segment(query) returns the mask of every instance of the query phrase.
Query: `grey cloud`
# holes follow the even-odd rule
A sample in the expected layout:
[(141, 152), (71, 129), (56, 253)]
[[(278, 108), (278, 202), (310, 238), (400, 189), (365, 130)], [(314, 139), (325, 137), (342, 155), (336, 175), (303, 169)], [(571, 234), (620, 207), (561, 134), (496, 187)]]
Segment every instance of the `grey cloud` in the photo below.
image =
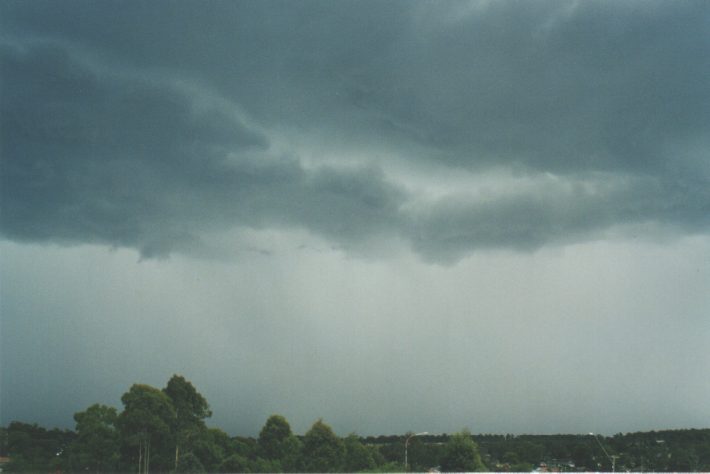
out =
[(191, 238), (185, 222), (179, 222), (180, 209), (170, 209), (174, 197), (190, 192), (192, 185), (220, 184), (220, 168), (228, 151), (262, 149), (268, 144), (264, 137), (216, 110), (205, 113), (196, 110), (185, 95), (164, 85), (136, 79), (99, 76), (57, 46), (45, 45), (22, 50), (6, 47), (2, 50), (3, 87), (2, 140), (3, 169), (2, 176), (2, 232), (13, 239), (95, 241), (148, 248), (153, 240), (178, 240)]
[[(0, 228), (6, 238), (34, 241), (95, 242), (137, 248), (147, 257), (200, 247), (202, 232), (240, 227), (302, 227), (347, 248), (381, 236), (398, 236), (429, 259), (450, 261), (476, 249), (498, 247), (533, 249), (552, 242), (588, 238), (621, 223), (658, 222), (689, 232), (708, 231), (707, 164), (710, 56), (704, 36), (710, 10), (702, 2), (666, 3), (485, 2), (467, 11), (463, 6), (404, 2), (345, 2), (335, 9), (327, 2), (214, 2), (207, 9), (192, 3), (17, 2), (3, 4), (2, 26), (12, 40), (3, 48), (1, 217)], [(406, 190), (376, 165), (344, 167), (335, 152), (322, 167), (306, 168), (296, 149), (286, 157), (272, 151), (273, 138), (284, 130), (333, 146), (397, 150), (415, 171), (422, 162), (476, 172), (493, 166), (534, 177), (549, 171), (572, 183), (595, 173), (605, 174), (616, 183), (594, 195), (557, 189), (509, 193), (481, 202), (453, 195), (432, 203), (414, 205), (416, 190)], [(198, 85), (229, 104), (200, 104), (195, 94), (179, 86), (179, 81)], [(231, 105), (245, 112), (246, 122), (228, 110)]]
[(708, 8), (696, 3), (674, 5), (625, 3), (612, 9), (608, 3), (585, 2), (566, 14), (569, 5), (557, 2), (547, 3), (493, 2), (483, 13), (443, 24), (423, 19), (429, 30), (413, 24), (395, 47), (386, 49), (387, 58), (360, 75), (358, 101), (411, 131), (412, 138), (441, 152), (435, 156), (456, 165), (481, 167), (505, 163), (564, 173), (575, 173), (581, 170), (668, 170), (687, 158), (673, 148), (673, 142), (693, 137), (706, 143), (710, 109), (706, 92), (710, 70), (707, 42), (702, 39), (707, 26)]
[(303, 226), (344, 241), (389, 226), (400, 192), (385, 183), (384, 176), (374, 170), (337, 170), (324, 167), (307, 173), (295, 159), (273, 157), (265, 152), (269, 140), (217, 109), (198, 110), (185, 94), (167, 84), (156, 84), (145, 80), (99, 76), (59, 47), (46, 45), (22, 51), (8, 47), (3, 50), (3, 69), (8, 87), (3, 88), (2, 141), (4, 164), (2, 176), (2, 231), (8, 237), (20, 240), (55, 240), (73, 242), (98, 242), (138, 248), (146, 256), (160, 255), (199, 244), (201, 231), (232, 226)]
[(477, 167), (515, 165), (567, 174), (585, 170), (672, 170), (678, 162), (694, 161), (677, 144), (695, 139), (706, 147), (710, 105), (706, 92), (710, 70), (708, 44), (704, 39), (710, 12), (705, 2), (663, 2), (583, 2), (572, 4), (556, 2), (488, 2), (467, 12), (462, 3), (440, 5), (423, 2), (345, 2), (334, 8), (327, 2), (217, 2), (203, 9), (190, 2), (105, 4), (80, 2), (82, 22), (66, 4), (21, 4), (7, 12), (8, 29), (23, 34), (53, 34), (138, 68), (166, 68), (180, 74), (199, 79), (235, 101), (268, 126), (279, 125), (318, 135), (318, 139), (340, 141), (356, 146), (373, 141), (420, 149), (417, 156), (453, 166)]
[[(571, 4), (556, 2), (494, 2), (453, 19), (449, 9), (461, 9), (461, 4), (439, 5), (422, 2), (341, 2), (336, 9), (327, 2), (216, 2), (203, 9), (190, 2), (109, 4), (93, 3), (32, 3), (11, 8), (6, 14), (9, 32), (58, 35), (138, 68), (161, 67), (202, 80), (234, 99), (263, 121), (326, 134), (348, 129), (342, 140), (360, 144), (363, 140), (420, 144), (437, 158), (457, 165), (474, 166), (511, 163), (566, 172), (587, 169), (643, 168), (667, 164), (666, 154), (659, 151), (678, 139), (707, 136), (704, 124), (708, 122), (708, 45), (704, 39), (709, 13), (705, 2), (625, 2), (614, 5), (600, 1)], [(81, 18), (76, 10), (65, 5), (81, 6)]]
[(671, 226), (690, 233), (705, 232), (710, 226), (710, 192), (703, 182), (680, 183), (654, 178), (628, 178), (614, 180), (609, 184), (599, 183), (553, 186), (543, 184), (536, 190), (485, 200), (474, 200), (455, 196), (442, 199), (427, 208), (418, 209), (410, 215), (412, 242), (415, 249), (426, 258), (435, 261), (453, 262), (476, 248), (510, 248), (525, 251), (534, 250), (551, 243), (564, 243), (598, 238), (614, 226), (659, 224)]

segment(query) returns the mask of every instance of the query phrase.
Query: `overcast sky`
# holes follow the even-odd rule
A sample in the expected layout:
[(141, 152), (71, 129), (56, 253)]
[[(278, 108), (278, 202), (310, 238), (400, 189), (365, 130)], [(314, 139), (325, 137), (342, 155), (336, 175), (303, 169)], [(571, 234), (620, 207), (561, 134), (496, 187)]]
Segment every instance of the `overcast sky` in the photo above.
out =
[(13, 1), (0, 2), (0, 311), (0, 424), (15, 420), (73, 428), (72, 414), (98, 402), (120, 407), (120, 396), (136, 381), (162, 387), (174, 372), (184, 375), (206, 396), (215, 413), (210, 423), (232, 434), (255, 435), (271, 413), (282, 413), (301, 434), (320, 416), (339, 433), (388, 434), (410, 431), (451, 432), (467, 427), (475, 433), (607, 433), (710, 426), (710, 4), (705, 1), (567, 1), (199, 2)]

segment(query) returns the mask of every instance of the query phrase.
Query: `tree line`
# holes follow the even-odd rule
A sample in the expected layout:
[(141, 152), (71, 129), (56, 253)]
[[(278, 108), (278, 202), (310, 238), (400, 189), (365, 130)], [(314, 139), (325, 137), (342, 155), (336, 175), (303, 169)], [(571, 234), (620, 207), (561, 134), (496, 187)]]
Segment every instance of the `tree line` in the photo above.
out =
[[(467, 431), (452, 434), (402, 435), (361, 437), (354, 434), (339, 438), (323, 420), (317, 420), (303, 436), (293, 433), (287, 420), (281, 414), (268, 417), (257, 437), (231, 437), (220, 429), (207, 427), (205, 421), (212, 414), (207, 400), (182, 376), (174, 375), (163, 389), (136, 383), (121, 397), (123, 411), (97, 403), (74, 415), (75, 430), (46, 429), (36, 425), (15, 421), (0, 430), (0, 456), (10, 459), (1, 469), (8, 472), (34, 471), (97, 472), (248, 472), (392, 472), (440, 470), (445, 471), (529, 471), (537, 467), (556, 471), (612, 470), (612, 456), (617, 471), (710, 471), (710, 430), (684, 430), (621, 434), (610, 437), (583, 435), (472, 435)], [(407, 466), (404, 462), (405, 446), (407, 451)]]
[[(417, 456), (407, 467), (402, 462), (403, 450), (395, 455), (376, 443), (368, 444), (355, 434), (341, 438), (319, 418), (302, 437), (294, 434), (287, 420), (281, 415), (270, 415), (257, 437), (231, 437), (220, 429), (207, 427), (205, 420), (212, 414), (206, 399), (182, 376), (174, 375), (163, 389), (136, 383), (121, 397), (123, 411), (97, 403), (74, 415), (75, 430), (46, 429), (36, 425), (14, 421), (0, 431), (0, 455), (10, 459), (2, 468), (7, 472), (50, 471), (77, 472), (172, 472), (396, 472), (411, 469), (423, 470), (421, 462), (428, 462)], [(485, 470), (476, 445), (469, 432), (454, 434), (439, 450), (436, 459), (447, 471), (466, 471)]]

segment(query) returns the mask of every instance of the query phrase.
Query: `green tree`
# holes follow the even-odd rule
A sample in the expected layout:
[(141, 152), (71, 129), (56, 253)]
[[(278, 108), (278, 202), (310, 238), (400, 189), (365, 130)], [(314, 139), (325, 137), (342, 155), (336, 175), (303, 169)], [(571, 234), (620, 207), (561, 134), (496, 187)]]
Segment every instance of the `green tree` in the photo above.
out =
[(176, 472), (183, 473), (191, 473), (193, 474), (206, 472), (206, 469), (196, 455), (192, 453), (186, 453), (181, 457), (179, 462), (176, 468)]
[(249, 460), (245, 457), (241, 455), (237, 454), (232, 454), (223, 461), (218, 468), (219, 472), (240, 473), (251, 473), (251, 464)]
[[(216, 428), (203, 429), (192, 441), (190, 445), (191, 451), (200, 461), (207, 471), (213, 471), (218, 470), (223, 460), (236, 452), (236, 442), (229, 438), (227, 434), (221, 430)], [(181, 454), (180, 459), (183, 459)]]
[(249, 468), (252, 473), (274, 473), (283, 472), (280, 462), (276, 460), (269, 460), (262, 458), (257, 458), (249, 463)]
[(280, 415), (271, 415), (268, 419), (259, 434), (258, 441), (258, 445), (262, 456), (268, 459), (280, 459), (283, 457), (284, 443), (292, 434), (290, 426), (286, 419)]
[(302, 467), (305, 472), (337, 472), (342, 470), (345, 452), (345, 448), (341, 439), (337, 437), (329, 426), (319, 419), (312, 426), (305, 435), (303, 440), (302, 459)]
[(669, 458), (669, 469), (678, 472), (686, 472), (695, 471), (698, 469), (699, 459), (695, 452), (690, 449), (682, 447), (675, 447), (671, 452)]
[(529, 463), (524, 462), (521, 462), (510, 465), (510, 470), (513, 472), (531, 472), (533, 469), (533, 465)]
[(119, 434), (116, 424), (118, 419), (118, 414), (115, 408), (99, 404), (94, 404), (82, 412), (77, 412), (74, 416), (76, 426), (77, 438), (72, 444), (70, 449), (74, 467), (83, 470), (92, 470), (96, 472), (105, 471), (112, 471), (116, 469), (119, 458), (120, 443)]
[(465, 430), (451, 436), (445, 446), (443, 455), (441, 461), (441, 467), (443, 471), (454, 472), (467, 472), (485, 470), (485, 466), (483, 465), (477, 445), (473, 440), (469, 431)]
[(377, 465), (375, 468), (368, 470), (362, 472), (385, 473), (406, 472), (404, 468), (403, 462), (391, 461), (393, 462), (387, 462)]
[(356, 472), (374, 469), (376, 464), (371, 450), (366, 447), (360, 440), (358, 436), (354, 434), (351, 434), (344, 439), (345, 454), (344, 465), (345, 472)]
[(583, 442), (575, 445), (572, 449), (572, 459), (576, 466), (576, 467), (580, 468), (595, 469), (596, 467), (595, 463), (592, 456), (592, 450), (588, 443)]
[(505, 452), (502, 458), (502, 461), (510, 465), (514, 465), (519, 463), (520, 461), (518, 454), (516, 452), (508, 451), (506, 452)]
[(292, 434), (290, 426), (287, 420), (282, 415), (272, 415), (268, 419), (264, 426), (260, 432), (258, 439), (259, 454), (266, 459), (278, 462), (283, 470), (290, 471), (297, 469), (297, 462), (300, 449), (300, 441)]
[(175, 411), (169, 397), (162, 391), (148, 385), (135, 384), (121, 398), (124, 408), (118, 419), (118, 425), (124, 442), (128, 447), (137, 448), (137, 460), (139, 473), (148, 471), (152, 457), (160, 469), (165, 469), (170, 466), (169, 455), (166, 451), (171, 435), (171, 427), (175, 418)]
[(48, 430), (35, 424), (28, 424), (14, 421), (7, 427), (5, 445), (6, 453), (11, 461), (2, 468), (8, 471), (50, 471), (68, 468), (67, 450), (75, 438), (75, 433), (56, 429)]
[(531, 441), (523, 441), (517, 445), (517, 452), (519, 456), (521, 462), (529, 463), (534, 465), (538, 463), (542, 460), (543, 452), (543, 446), (540, 444), (534, 443)]
[(5, 457), (7, 456), (8, 440), (8, 435), (7, 428), (1, 427), (0, 428), (0, 456)]
[(229, 455), (234, 454), (238, 454), (243, 457), (249, 459), (256, 458), (259, 450), (257, 441), (253, 438), (240, 436), (236, 436), (231, 439), (230, 450), (228, 450)]
[(204, 419), (210, 417), (212, 413), (206, 400), (195, 388), (192, 384), (183, 377), (176, 374), (171, 377), (163, 391), (171, 400), (175, 415), (170, 426), (175, 445), (175, 469), (178, 466), (181, 446), (188, 447), (191, 441), (199, 435), (205, 428)]

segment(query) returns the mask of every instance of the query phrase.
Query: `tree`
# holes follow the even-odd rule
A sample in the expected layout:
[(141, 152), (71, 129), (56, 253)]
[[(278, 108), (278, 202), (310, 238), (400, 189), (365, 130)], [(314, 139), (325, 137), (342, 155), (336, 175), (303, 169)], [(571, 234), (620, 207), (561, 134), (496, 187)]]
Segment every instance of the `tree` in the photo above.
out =
[(176, 374), (171, 377), (163, 391), (171, 399), (175, 414), (171, 427), (172, 432), (175, 443), (175, 469), (179, 464), (180, 447), (186, 445), (201, 431), (205, 429), (204, 419), (210, 417), (212, 413), (206, 400), (195, 388), (192, 384), (183, 377)]
[(587, 442), (582, 442), (575, 445), (572, 449), (572, 459), (575, 464), (578, 468), (589, 468), (593, 469), (597, 467), (596, 466), (593, 459), (592, 452), (591, 448)]
[(56, 429), (48, 430), (35, 424), (29, 424), (13, 421), (8, 426), (5, 433), (6, 438), (4, 448), (11, 461), (3, 467), (8, 471), (28, 471), (32, 472), (47, 471), (52, 471), (65, 468), (66, 460), (65, 452), (75, 438), (75, 434), (70, 431), (64, 431)]
[(443, 471), (452, 472), (467, 472), (485, 470), (485, 466), (483, 464), (476, 444), (473, 440), (469, 431), (465, 430), (461, 432), (453, 434), (449, 439), (444, 449), (444, 453), (441, 462), (441, 467)]
[(179, 462), (175, 470), (180, 473), (189, 473), (193, 474), (206, 472), (205, 468), (200, 461), (197, 456), (192, 453), (187, 453), (181, 457)]
[(230, 455), (233, 454), (238, 454), (243, 457), (248, 459), (252, 459), (257, 457), (259, 449), (257, 441), (253, 438), (240, 436), (236, 436), (231, 439), (231, 450), (229, 450)]
[(284, 472), (297, 472), (299, 468), (300, 457), (302, 449), (302, 442), (294, 435), (290, 435), (283, 443), (282, 457), (279, 461)]
[(669, 469), (678, 472), (684, 472), (697, 471), (699, 463), (699, 457), (695, 452), (687, 448), (678, 446), (671, 451), (669, 458)]
[(369, 449), (362, 443), (357, 435), (351, 434), (344, 439), (345, 453), (344, 469), (348, 472), (359, 472), (374, 469), (376, 465), (371, 450)]
[(510, 465), (514, 465), (519, 463), (520, 461), (519, 457), (517, 453), (512, 451), (506, 451), (502, 458), (502, 461)]
[(341, 439), (337, 437), (330, 427), (319, 419), (312, 426), (308, 432), (304, 435), (302, 453), (303, 457), (302, 462), (302, 467), (305, 472), (336, 472), (342, 469), (342, 461), (345, 454), (345, 448)]
[(85, 411), (75, 413), (74, 418), (76, 425), (77, 438), (71, 446), (72, 458), (76, 467), (85, 470), (89, 469), (98, 472), (103, 471), (112, 471), (116, 469), (119, 458), (119, 450), (120, 446), (119, 435), (116, 424), (119, 417), (115, 408), (99, 404), (93, 404)]
[(152, 456), (157, 458), (159, 467), (166, 469), (169, 465), (168, 456), (165, 452), (171, 433), (171, 426), (175, 418), (175, 411), (169, 397), (163, 392), (151, 386), (140, 384), (135, 384), (121, 398), (125, 408), (118, 418), (118, 425), (124, 441), (129, 447), (137, 448), (138, 473), (148, 472)]
[(278, 461), (284, 471), (291, 471), (296, 469), (297, 459), (300, 449), (300, 441), (292, 434), (290, 426), (286, 419), (280, 415), (271, 415), (260, 432), (257, 443), (260, 455), (266, 459), (274, 461)]
[(517, 452), (519, 455), (520, 461), (523, 462), (529, 463), (534, 465), (538, 463), (542, 460), (543, 452), (543, 447), (541, 444), (537, 444), (530, 441), (521, 441), (517, 446)]
[(275, 460), (269, 460), (262, 458), (257, 458), (250, 463), (249, 468), (252, 473), (274, 473), (283, 472), (282, 466), (279, 461)]
[[(184, 454), (195, 454), (207, 471), (213, 471), (217, 470), (225, 458), (232, 454), (236, 451), (235, 442), (229, 438), (227, 434), (221, 430), (216, 428), (210, 428), (200, 431), (191, 441), (190, 445), (191, 451)], [(179, 461), (182, 462), (182, 454)]]
[(271, 415), (268, 419), (259, 434), (258, 443), (262, 456), (268, 459), (281, 459), (283, 456), (284, 442), (292, 435), (290, 426), (286, 419), (280, 415)]
[(251, 472), (249, 460), (245, 457), (241, 455), (237, 454), (232, 454), (223, 461), (218, 468), (219, 472), (245, 473), (249, 473)]
[(8, 435), (7, 428), (1, 427), (0, 428), (0, 456), (5, 457), (7, 457), (8, 451), (7, 452), (8, 446)]

